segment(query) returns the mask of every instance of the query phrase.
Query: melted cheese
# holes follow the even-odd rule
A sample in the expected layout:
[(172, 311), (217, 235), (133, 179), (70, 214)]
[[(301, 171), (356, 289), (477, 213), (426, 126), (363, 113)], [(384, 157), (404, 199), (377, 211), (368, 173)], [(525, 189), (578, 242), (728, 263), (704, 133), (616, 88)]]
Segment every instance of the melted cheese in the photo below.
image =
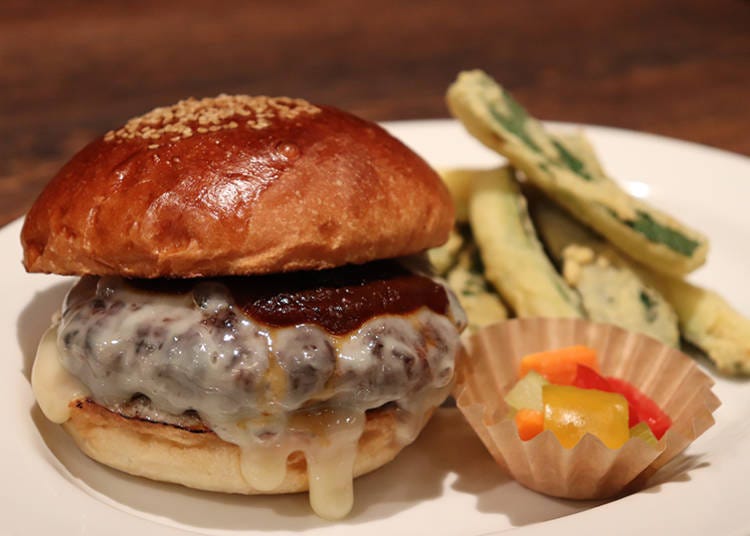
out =
[[(353, 505), (353, 475), (358, 443), (366, 421), (365, 410), (359, 409), (330, 407), (312, 412), (295, 412), (285, 418), (219, 421), (208, 423), (221, 438), (240, 447), (240, 467), (243, 478), (249, 486), (259, 491), (271, 492), (278, 488), (286, 477), (288, 457), (295, 451), (301, 451), (306, 459), (308, 475), (310, 504), (317, 515), (328, 520), (341, 519), (349, 513)], [(41, 340), (32, 372), (32, 385), (35, 396), (45, 416), (53, 422), (64, 423), (70, 416), (70, 405), (73, 400), (90, 396), (89, 390), (77, 379), (62, 367), (57, 348), (57, 325), (52, 325), (45, 333)], [(426, 411), (440, 404), (449, 393), (451, 385), (447, 384), (441, 388), (425, 390), (406, 403), (402, 401), (398, 405), (395, 438), (398, 447), (410, 444), (416, 437), (424, 424)]]
[(260, 446), (247, 442), (240, 441), (240, 468), (243, 478), (248, 485), (257, 490), (265, 492), (270, 492), (280, 487), (286, 477), (287, 471), (287, 460), (293, 449), (288, 445), (273, 444)]
[(243, 478), (249, 486), (259, 491), (269, 492), (279, 488), (286, 476), (286, 467), (287, 459), (292, 452), (297, 449), (286, 432), (284, 424), (285, 418), (280, 416), (273, 419), (260, 418), (247, 420), (238, 420), (226, 419), (222, 421), (213, 420), (209, 417), (204, 417), (213, 431), (225, 441), (235, 444), (240, 448), (240, 470)]
[(34, 392), (45, 414), (56, 423), (69, 419), (71, 400), (85, 396), (113, 410), (136, 397), (148, 396), (155, 421), (166, 412), (178, 416), (190, 409), (222, 439), (240, 447), (239, 471), (247, 486), (263, 493), (278, 490), (287, 476), (287, 460), (293, 452), (302, 452), (306, 459), (311, 507), (321, 518), (338, 519), (349, 513), (353, 503), (353, 475), (359, 440), (366, 421), (366, 411), (394, 401), (397, 408), (396, 449), (412, 442), (423, 425), (425, 411), (441, 403), (449, 392), (459, 342), (456, 324), (462, 328), (466, 318), (451, 293), (448, 318), (424, 307), (406, 316), (375, 316), (355, 331), (338, 337), (312, 324), (271, 329), (237, 313), (221, 284), (201, 283), (189, 294), (165, 297), (153, 292), (139, 292), (118, 279), (102, 278), (98, 283), (86, 277), (68, 295), (61, 326), (52, 326), (42, 339), (33, 374)]
[(32, 390), (41, 410), (50, 421), (60, 424), (66, 422), (70, 417), (71, 410), (69, 405), (75, 400), (88, 397), (90, 392), (83, 383), (63, 368), (58, 357), (57, 342), (57, 325), (55, 324), (47, 329), (41, 339), (32, 370), (31, 378)]
[(308, 468), (309, 494), (311, 507), (321, 517), (328, 519), (340, 519), (349, 513), (353, 505), (353, 474), (358, 442), (365, 424), (365, 416), (364, 411), (335, 409), (330, 414), (320, 416), (325, 432), (317, 436), (304, 451)]
[(452, 382), (438, 389), (424, 391), (411, 399), (399, 402), (397, 415), (396, 440), (399, 446), (405, 446), (411, 444), (417, 437), (429, 416), (427, 412), (433, 408), (437, 408), (448, 396), (453, 386)]

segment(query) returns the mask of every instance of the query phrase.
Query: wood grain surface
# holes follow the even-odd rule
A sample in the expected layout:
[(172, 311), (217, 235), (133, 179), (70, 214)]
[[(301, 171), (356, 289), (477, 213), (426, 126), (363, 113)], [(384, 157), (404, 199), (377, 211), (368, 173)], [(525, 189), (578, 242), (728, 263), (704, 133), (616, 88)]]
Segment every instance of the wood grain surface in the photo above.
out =
[(333, 104), (373, 120), (448, 117), (442, 98), (446, 87), (460, 69), (482, 67), (505, 85), (537, 116), (546, 119), (601, 124), (659, 133), (750, 155), (750, 2), (741, 0), (654, 0), (420, 1), (255, 1), (203, 0), (106, 2), (4, 0), (0, 5), (0, 226), (23, 214), (61, 164), (93, 137), (144, 111), (189, 96), (208, 96), (223, 92), (299, 96), (315, 102)]

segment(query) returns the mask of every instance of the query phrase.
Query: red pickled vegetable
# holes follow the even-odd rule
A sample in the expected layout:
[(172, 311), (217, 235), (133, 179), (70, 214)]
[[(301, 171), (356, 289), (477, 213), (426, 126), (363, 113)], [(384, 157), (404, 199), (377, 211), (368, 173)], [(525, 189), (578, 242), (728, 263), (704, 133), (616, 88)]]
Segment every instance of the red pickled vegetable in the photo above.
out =
[[(577, 368), (576, 375), (573, 385), (580, 388), (589, 389), (595, 389), (608, 392), (618, 392), (607, 379), (591, 368), (579, 364)], [(637, 408), (634, 407), (630, 399), (626, 396), (628, 403), (628, 407), (629, 427), (632, 427), (639, 423)]]
[(613, 377), (603, 377), (591, 368), (578, 364), (573, 385), (580, 388), (593, 389), (618, 393), (624, 396), (628, 402), (629, 418), (629, 428), (635, 426), (641, 422), (645, 422), (649, 427), (656, 438), (660, 439), (672, 424), (671, 419), (655, 402), (627, 381)]
[(610, 377), (606, 379), (612, 387), (613, 391), (620, 393), (628, 400), (631, 412), (636, 413), (636, 424), (639, 422), (645, 422), (649, 427), (657, 439), (661, 439), (672, 424), (671, 418), (650, 398), (628, 382), (618, 378)]
[(591, 368), (584, 365), (578, 364), (575, 378), (572, 384), (577, 387), (585, 389), (596, 389), (604, 391), (613, 391), (608, 381), (597, 372)]

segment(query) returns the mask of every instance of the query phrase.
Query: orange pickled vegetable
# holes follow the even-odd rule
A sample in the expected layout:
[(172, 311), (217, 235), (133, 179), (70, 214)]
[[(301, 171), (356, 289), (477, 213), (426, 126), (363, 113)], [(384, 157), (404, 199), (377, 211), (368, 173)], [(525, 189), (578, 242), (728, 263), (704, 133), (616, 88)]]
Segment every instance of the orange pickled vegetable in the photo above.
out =
[(586, 433), (591, 433), (600, 439), (608, 448), (619, 449), (630, 437), (628, 422), (628, 402), (621, 394), (564, 385), (550, 385), (543, 386), (544, 422), (544, 429), (552, 430), (564, 448), (573, 448)]
[(572, 385), (576, 377), (578, 363), (586, 366), (598, 372), (599, 368), (596, 351), (586, 346), (578, 345), (559, 349), (530, 354), (523, 357), (520, 364), (520, 377), (524, 377), (529, 370), (536, 370), (552, 383), (560, 385)]
[(524, 441), (531, 439), (543, 431), (544, 415), (541, 411), (523, 408), (517, 411), (514, 417), (520, 439)]

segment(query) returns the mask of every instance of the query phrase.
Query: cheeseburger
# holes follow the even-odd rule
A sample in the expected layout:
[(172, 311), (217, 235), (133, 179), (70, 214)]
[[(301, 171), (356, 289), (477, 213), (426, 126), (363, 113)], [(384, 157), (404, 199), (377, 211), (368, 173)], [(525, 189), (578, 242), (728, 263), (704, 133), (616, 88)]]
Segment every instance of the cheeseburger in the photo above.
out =
[(247, 494), (288, 493), (308, 490), (314, 511), (325, 518), (342, 518), (352, 507), (352, 478), (382, 466), (413, 440), (450, 389), (464, 316), (451, 293), (425, 269), (422, 252), (445, 241), (454, 221), (451, 200), (439, 177), (424, 161), (380, 127), (336, 109), (289, 98), (222, 96), (158, 108), (93, 141), (60, 170), (32, 207), (21, 230), (26, 270), (79, 276), (40, 344), (32, 376), (34, 394), (45, 416), (63, 426), (83, 452), (99, 462), (131, 474), (205, 490)]

